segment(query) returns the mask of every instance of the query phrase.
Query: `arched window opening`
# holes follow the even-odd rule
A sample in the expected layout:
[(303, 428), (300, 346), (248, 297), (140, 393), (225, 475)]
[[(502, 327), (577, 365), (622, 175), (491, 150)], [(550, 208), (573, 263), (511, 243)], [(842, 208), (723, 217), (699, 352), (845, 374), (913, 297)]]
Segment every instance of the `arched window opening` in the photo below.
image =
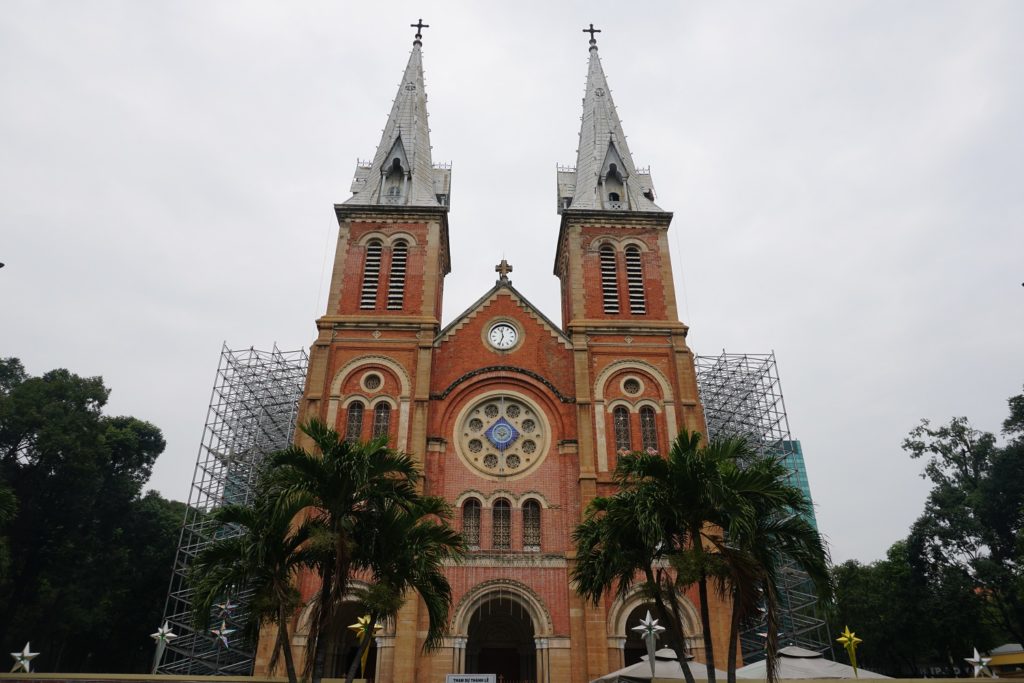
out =
[(346, 434), (346, 441), (351, 442), (357, 441), (361, 438), (364, 412), (364, 405), (359, 401), (355, 401), (350, 403), (347, 409)]
[(404, 294), (404, 287), (407, 267), (408, 253), (408, 246), (405, 241), (401, 240), (395, 243), (392, 249), (391, 265), (389, 277), (387, 307), (388, 310), (401, 310), (403, 306)]
[(511, 507), (509, 501), (502, 499), (498, 499), (494, 504), (492, 510), (492, 547), (496, 550), (509, 550), (511, 547)]
[(639, 315), (646, 314), (646, 305), (640, 249), (634, 246), (626, 247), (625, 257), (630, 310), (630, 314)]
[(607, 193), (607, 201), (606, 208), (611, 209), (620, 209), (625, 208), (621, 199), (625, 193), (625, 186), (623, 178), (615, 163), (609, 165), (603, 181), (605, 190)]
[(480, 516), (481, 506), (479, 501), (471, 497), (464, 503), (462, 511), (462, 532), (464, 541), (471, 549), (479, 547), (480, 537)]
[(529, 551), (539, 551), (541, 544), (541, 506), (536, 500), (528, 500), (523, 505), (523, 542), (524, 550)]
[(650, 406), (641, 406), (639, 413), (640, 417), (641, 436), (642, 448), (646, 450), (658, 451), (658, 439), (656, 421), (656, 411)]
[(617, 273), (616, 253), (612, 246), (605, 244), (600, 249), (600, 266), (603, 301), (603, 309), (605, 314), (619, 314), (619, 303)]
[(385, 202), (391, 204), (399, 204), (405, 188), (406, 182), (406, 173), (402, 166), (401, 158), (394, 158), (387, 170), (384, 180), (384, 192)]
[(373, 240), (367, 243), (360, 303), (360, 309), (374, 309), (376, 305), (377, 292), (381, 266), (382, 244), (379, 240)]
[(630, 426), (630, 417), (628, 409), (623, 406), (618, 406), (613, 411), (613, 423), (616, 451), (618, 452), (625, 451), (627, 452), (632, 451), (632, 446)]
[(374, 409), (374, 418), (372, 432), (373, 438), (389, 435), (391, 407), (387, 402), (379, 402)]

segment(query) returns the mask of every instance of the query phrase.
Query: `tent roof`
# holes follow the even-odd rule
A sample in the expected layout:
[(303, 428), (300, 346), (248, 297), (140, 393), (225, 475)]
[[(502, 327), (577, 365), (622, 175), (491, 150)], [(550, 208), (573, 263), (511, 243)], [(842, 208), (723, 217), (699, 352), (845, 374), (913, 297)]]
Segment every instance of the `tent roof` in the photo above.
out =
[[(890, 678), (858, 667), (856, 676), (851, 666), (825, 659), (820, 653), (794, 646), (781, 648), (777, 659), (778, 679), (851, 679), (857, 677), (862, 678)], [(766, 679), (766, 662), (762, 660), (743, 667), (736, 671), (737, 678), (750, 679)]]
[[(648, 656), (644, 655), (642, 661), (613, 672), (594, 680), (590, 683), (629, 683), (651, 680), (651, 671)], [(669, 648), (662, 648), (655, 653), (655, 679), (681, 680), (685, 678), (682, 669), (675, 651)], [(689, 666), (694, 678), (698, 680), (707, 680), (706, 666), (695, 662), (690, 662)], [(716, 679), (725, 680), (727, 676), (725, 672), (715, 669)]]

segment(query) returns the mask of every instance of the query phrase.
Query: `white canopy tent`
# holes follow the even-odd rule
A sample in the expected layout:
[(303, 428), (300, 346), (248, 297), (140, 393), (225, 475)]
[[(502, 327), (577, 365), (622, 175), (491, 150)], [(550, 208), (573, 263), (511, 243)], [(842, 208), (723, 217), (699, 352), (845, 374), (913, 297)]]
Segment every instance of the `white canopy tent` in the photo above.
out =
[[(641, 661), (596, 679), (590, 683), (630, 683), (652, 681), (651, 670), (648, 656), (644, 655)], [(676, 652), (670, 648), (662, 648), (655, 653), (655, 679), (662, 680), (685, 680), (684, 674)], [(689, 666), (694, 678), (702, 681), (707, 679), (706, 665), (690, 661)], [(726, 681), (726, 673), (715, 669), (716, 680)]]
[[(794, 646), (788, 646), (779, 650), (777, 661), (778, 679), (837, 679), (868, 678), (876, 679), (889, 677), (859, 668), (856, 677), (851, 666), (825, 659), (821, 653)], [(736, 673), (738, 679), (766, 679), (766, 662), (762, 660), (740, 668)]]

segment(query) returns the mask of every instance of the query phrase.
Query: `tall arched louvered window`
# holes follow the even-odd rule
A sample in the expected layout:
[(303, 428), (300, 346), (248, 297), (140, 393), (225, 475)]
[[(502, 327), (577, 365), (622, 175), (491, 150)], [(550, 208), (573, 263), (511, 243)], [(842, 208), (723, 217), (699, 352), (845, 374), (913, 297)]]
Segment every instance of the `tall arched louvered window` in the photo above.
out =
[(541, 540), (541, 506), (536, 500), (528, 500), (523, 505), (523, 542), (524, 550), (540, 550)]
[(350, 442), (356, 441), (361, 438), (364, 412), (364, 406), (362, 402), (358, 401), (354, 401), (349, 404), (347, 409), (346, 432), (346, 440)]
[(374, 412), (372, 434), (373, 438), (389, 435), (391, 407), (387, 402), (380, 402), (374, 408)]
[(408, 254), (408, 244), (403, 240), (399, 240), (393, 245), (392, 250), (388, 287), (387, 310), (401, 310), (403, 306)]
[(628, 409), (623, 406), (618, 406), (613, 411), (613, 424), (616, 452), (632, 451), (632, 446), (630, 424), (630, 417)]
[(603, 309), (605, 314), (619, 314), (619, 299), (616, 254), (613, 246), (605, 244), (600, 249), (600, 262), (601, 282), (603, 301)]
[(656, 411), (650, 406), (642, 406), (639, 411), (640, 421), (642, 449), (649, 450), (658, 451), (658, 439), (656, 421)]
[(378, 240), (372, 240), (367, 244), (361, 293), (360, 298), (360, 309), (375, 309), (378, 287), (381, 271), (382, 243)]
[(508, 550), (511, 546), (511, 507), (509, 501), (504, 499), (499, 499), (494, 502), (492, 510), (492, 548), (498, 550)]
[(640, 249), (634, 246), (625, 248), (625, 257), (630, 313), (635, 315), (646, 314), (646, 305), (641, 255)]
[(480, 538), (480, 519), (481, 505), (478, 500), (471, 498), (465, 501), (462, 511), (462, 533), (465, 544), (471, 548), (479, 546)]

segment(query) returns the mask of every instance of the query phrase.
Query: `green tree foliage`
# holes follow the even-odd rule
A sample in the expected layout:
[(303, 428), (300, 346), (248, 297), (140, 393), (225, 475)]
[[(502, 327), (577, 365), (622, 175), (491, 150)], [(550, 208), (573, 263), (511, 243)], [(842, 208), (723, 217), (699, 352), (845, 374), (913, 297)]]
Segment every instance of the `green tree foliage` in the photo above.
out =
[[(356, 570), (370, 571), (380, 587), (376, 592), (377, 606), (387, 602), (393, 607), (381, 610), (388, 615), (398, 609), (401, 588), (413, 588), (427, 601), (430, 629), (424, 646), (427, 650), (437, 645), (440, 625), (446, 623), (451, 596), (439, 564), (457, 553), (456, 536), (449, 535), (443, 510), (419, 494), (420, 472), (413, 460), (406, 454), (387, 448), (385, 438), (365, 443), (341, 439), (335, 431), (315, 419), (300, 428), (313, 441), (314, 451), (293, 447), (273, 455), (270, 460), (277, 496), (302, 498), (310, 504), (300, 531), (310, 539), (306, 546), (312, 568), (319, 574), (320, 592), (314, 597), (307, 648), (313, 652), (307, 659), (307, 673), (318, 683), (323, 675), (328, 643), (341, 641), (347, 626), (340, 619), (343, 602), (350, 593), (350, 579)], [(451, 549), (435, 544), (424, 544), (416, 551), (416, 537), (407, 535), (405, 548), (397, 536), (390, 541), (395, 546), (372, 548), (373, 540), (402, 528), (438, 542), (446, 539)], [(431, 600), (425, 589), (438, 594), (439, 600)], [(389, 602), (382, 599), (389, 590), (393, 597)]]
[(261, 624), (276, 624), (277, 636), (270, 667), (274, 667), (279, 655), (284, 655), (286, 672), (290, 683), (297, 683), (287, 626), (291, 617), (302, 601), (295, 580), (304, 560), (303, 545), (307, 539), (304, 533), (293, 530), (293, 519), (310, 503), (305, 496), (277, 497), (272, 495), (272, 477), (265, 476), (257, 487), (257, 493), (251, 506), (229, 505), (216, 509), (210, 516), (211, 521), (230, 529), (233, 533), (221, 536), (199, 554), (191, 567), (189, 579), (194, 589), (193, 608), (198, 627), (208, 628), (212, 607), (219, 600), (225, 600), (244, 591), (250, 591), (248, 607), (255, 619), (250, 619), (248, 639), (254, 642)]
[(100, 378), (85, 378), (57, 369), (37, 378), (28, 375), (17, 358), (0, 360), (0, 538), (0, 647), (12, 652), (29, 639), (41, 654), (35, 662), (40, 669), (74, 671), (147, 671), (153, 651), (149, 633), (158, 625), (185, 505), (164, 500), (154, 492), (141, 496), (143, 486), (165, 444), (159, 429), (140, 419), (102, 415), (109, 393)]
[(885, 559), (866, 565), (850, 560), (833, 568), (836, 597), (834, 608), (834, 623), (851, 625), (866, 644), (858, 650), (858, 664), (864, 668), (897, 677), (920, 677), (930, 674), (933, 666), (948, 668), (945, 675), (955, 675), (955, 670), (974, 647), (985, 649), (997, 644), (986, 620), (987, 605), (975, 590), (969, 577), (959, 570), (946, 568), (940, 576), (927, 579), (912, 565), (908, 543), (900, 540), (890, 548)]
[(906, 539), (891, 546), (885, 559), (866, 565), (851, 560), (832, 569), (837, 593), (834, 610), (835, 623), (851, 625), (866, 642), (857, 655), (862, 666), (895, 676), (929, 675), (935, 667), (945, 668), (950, 676), (974, 646), (983, 650), (1008, 641), (1024, 642), (1024, 461), (1024, 393), (1009, 399), (1010, 414), (1002, 426), (1006, 442), (1001, 447), (993, 434), (975, 430), (963, 416), (935, 428), (925, 419), (902, 444), (911, 457), (925, 460), (924, 476), (933, 484), (923, 512)]
[[(446, 565), (461, 560), (465, 548), (461, 535), (449, 526), (451, 509), (443, 499), (436, 497), (424, 497), (403, 505), (400, 501), (390, 501), (371, 511), (372, 522), (355, 528), (355, 567), (370, 574), (372, 585), (358, 596), (370, 616), (372, 624), (395, 618), (409, 590), (419, 596), (425, 606), (428, 622), (425, 643), (426, 650), (439, 647), (447, 630), (448, 614), (452, 599), (450, 586), (443, 570)], [(346, 674), (346, 683), (352, 683), (358, 664), (371, 643), (373, 635), (370, 628), (360, 643), (358, 652)]]
[[(717, 526), (727, 532), (708, 534), (709, 539), (717, 551), (725, 570), (719, 588), (730, 600), (733, 608), (730, 632), (727, 671), (729, 683), (735, 683), (740, 628), (742, 624), (756, 622), (763, 609), (767, 634), (766, 651), (772, 655), (779, 650), (778, 635), (781, 626), (779, 585), (782, 571), (791, 563), (798, 565), (807, 575), (825, 604), (833, 599), (828, 550), (816, 527), (809, 521), (813, 512), (810, 502), (799, 488), (789, 484), (790, 470), (776, 457), (760, 457), (741, 464), (734, 459), (724, 460), (720, 466), (725, 489), (730, 492), (730, 502), (717, 512)], [(776, 679), (775, 656), (766, 658), (766, 674), (769, 681)]]
[[(774, 459), (755, 456), (741, 439), (714, 440), (702, 447), (699, 434), (681, 432), (666, 458), (652, 452), (621, 455), (614, 475), (622, 490), (612, 496), (595, 498), (574, 534), (579, 559), (572, 575), (577, 590), (595, 603), (610, 590), (624, 596), (638, 580), (647, 596), (655, 602), (673, 633), (671, 641), (678, 650), (686, 637), (677, 596), (692, 584), (698, 587), (708, 680), (713, 682), (715, 662), (708, 605), (709, 586), (713, 581), (737, 608), (737, 618), (750, 617), (763, 601), (771, 621), (776, 607), (775, 592), (778, 570), (784, 560), (795, 559), (807, 564), (824, 593), (828, 596), (827, 553), (817, 531), (802, 516), (809, 504), (801, 492), (785, 482), (788, 472)], [(728, 669), (733, 678), (739, 620), (734, 623)], [(693, 680), (687, 666), (683, 668), (688, 681)]]
[(965, 418), (953, 418), (948, 425), (935, 428), (926, 420), (911, 432), (903, 445), (912, 458), (925, 458), (925, 475), (933, 484), (922, 515), (913, 525), (908, 542), (911, 563), (927, 583), (939, 585), (955, 576), (992, 607), (987, 612), (996, 626), (1016, 642), (1024, 642), (1024, 393), (1009, 399), (1010, 417), (1004, 422), (1005, 446), (999, 446), (994, 435), (975, 430)]

